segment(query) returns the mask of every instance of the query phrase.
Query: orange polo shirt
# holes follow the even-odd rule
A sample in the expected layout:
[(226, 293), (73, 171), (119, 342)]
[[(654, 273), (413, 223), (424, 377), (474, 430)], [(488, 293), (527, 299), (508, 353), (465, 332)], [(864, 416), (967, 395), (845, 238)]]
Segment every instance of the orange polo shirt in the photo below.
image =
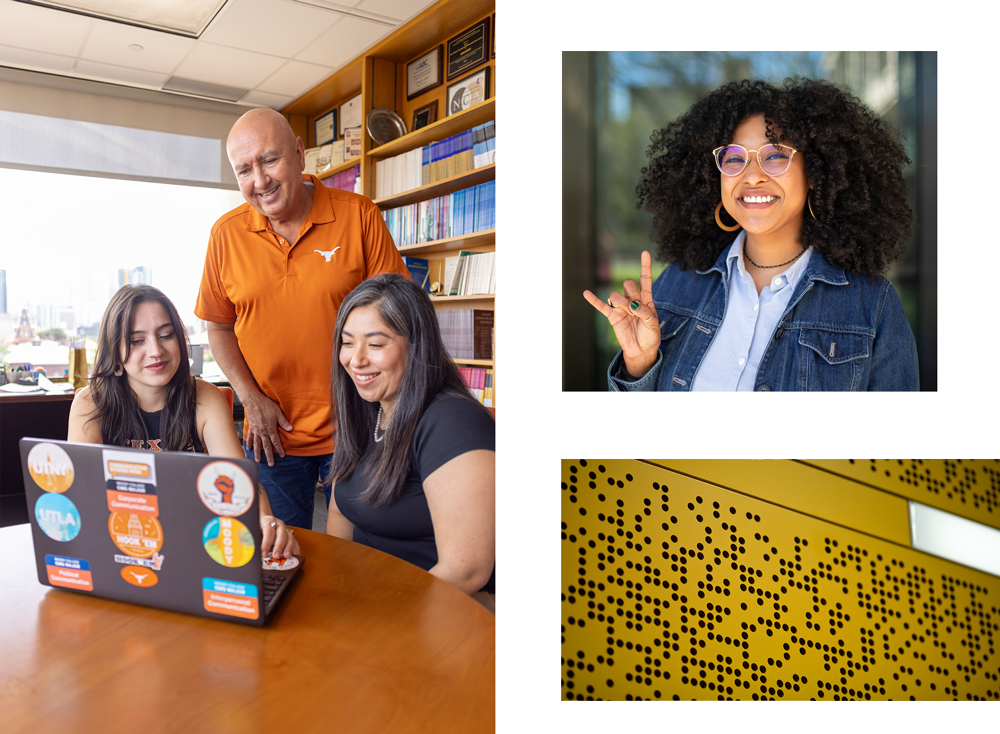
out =
[(330, 385), (333, 356), (333, 338), (338, 308), (346, 296), (363, 280), (383, 272), (395, 272), (409, 276), (377, 206), (363, 196), (323, 186), (314, 176), (303, 176), (315, 185), (312, 208), (293, 247), (273, 231), (267, 218), (245, 203), (218, 219), (211, 232), (200, 289), (194, 312), (201, 320), (234, 325), (241, 351), (261, 391), (277, 403), (294, 428), (293, 432), (279, 431), (286, 454), (309, 457), (333, 452), (335, 444)]

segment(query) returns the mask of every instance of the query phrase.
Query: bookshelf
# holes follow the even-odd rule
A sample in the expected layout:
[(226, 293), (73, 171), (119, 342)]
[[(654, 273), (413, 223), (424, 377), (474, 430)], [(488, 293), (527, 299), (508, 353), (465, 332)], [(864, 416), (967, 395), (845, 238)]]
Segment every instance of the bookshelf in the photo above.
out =
[[(493, 57), (448, 81), (446, 50), (441, 61), (445, 67), (440, 85), (407, 101), (406, 65), (485, 18), (491, 18), (491, 41), (495, 30), (495, 0), (440, 0), (329, 77), (281, 111), (308, 148), (315, 146), (314, 122), (322, 116), (360, 94), (362, 99), (362, 120), (374, 107), (387, 107), (397, 112), (410, 129), (415, 110), (437, 101), (438, 120), (378, 147), (363, 130), (361, 155), (320, 174), (318, 179), (326, 179), (356, 166), (360, 167), (361, 192), (384, 211), (444, 196), (495, 180), (497, 168), (492, 164), (390, 196), (375, 199), (375, 164), (379, 161), (415, 150), (496, 119), (496, 71)], [(427, 259), (430, 280), (442, 280), (445, 259), (461, 252), (495, 252), (496, 229), (489, 230), (400, 247), (400, 255)], [(447, 88), (456, 82), (487, 67), (491, 70), (487, 100), (458, 113), (447, 116)], [(466, 309), (494, 311), (494, 335), (496, 335), (495, 294), (438, 296), (431, 298), (437, 311)], [(494, 370), (494, 411), (496, 404), (496, 348), (492, 360), (455, 360), (460, 367), (486, 367)]]

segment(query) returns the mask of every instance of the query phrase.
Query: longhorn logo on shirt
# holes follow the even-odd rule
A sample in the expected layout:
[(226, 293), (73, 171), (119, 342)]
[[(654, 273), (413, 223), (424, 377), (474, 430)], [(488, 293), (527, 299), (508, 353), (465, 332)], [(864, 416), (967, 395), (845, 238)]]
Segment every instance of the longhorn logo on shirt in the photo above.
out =
[(328, 264), (331, 260), (331, 258), (337, 250), (342, 249), (339, 246), (330, 251), (326, 251), (314, 250), (314, 252), (321, 254), (325, 259)]

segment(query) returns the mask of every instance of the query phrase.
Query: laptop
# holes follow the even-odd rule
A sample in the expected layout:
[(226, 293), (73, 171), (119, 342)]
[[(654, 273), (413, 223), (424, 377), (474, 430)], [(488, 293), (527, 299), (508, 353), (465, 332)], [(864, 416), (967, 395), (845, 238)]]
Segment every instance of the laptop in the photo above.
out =
[(304, 557), (262, 559), (256, 463), (247, 459), (235, 460), (188, 452), (162, 452), (22, 437), (19, 447), (39, 582), (61, 589), (221, 620), (259, 626), (265, 625), (304, 563)]

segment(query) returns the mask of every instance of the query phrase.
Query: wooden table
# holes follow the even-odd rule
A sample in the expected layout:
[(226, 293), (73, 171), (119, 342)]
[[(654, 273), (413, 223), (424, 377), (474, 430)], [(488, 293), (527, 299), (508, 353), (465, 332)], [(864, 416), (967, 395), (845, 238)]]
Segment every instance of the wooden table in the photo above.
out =
[(296, 530), (306, 563), (270, 624), (257, 628), (141, 607), (47, 587), (37, 582), (29, 524), (0, 529), (0, 720), (4, 734), (19, 732), (186, 732), (380, 732), (492, 732), (495, 726), (495, 623), (493, 615), (463, 593), (414, 566), (364, 546), (306, 530)]

